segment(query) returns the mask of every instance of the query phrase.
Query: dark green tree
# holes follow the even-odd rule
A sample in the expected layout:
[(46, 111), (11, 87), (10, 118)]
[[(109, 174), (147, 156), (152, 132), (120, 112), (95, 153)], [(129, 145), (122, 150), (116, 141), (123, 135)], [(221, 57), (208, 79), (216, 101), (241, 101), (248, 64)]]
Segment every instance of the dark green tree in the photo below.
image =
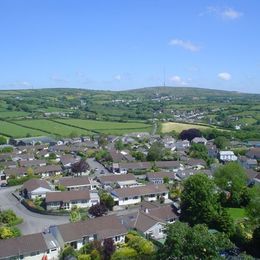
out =
[(183, 191), (181, 195), (181, 220), (190, 223), (191, 225), (200, 224), (208, 224), (212, 222), (215, 217), (219, 204), (217, 200), (217, 195), (215, 191), (215, 187), (214, 182), (209, 179), (206, 175), (202, 174), (197, 174), (188, 178), (185, 182)]
[(218, 168), (216, 171), (214, 175), (214, 180), (217, 185), (221, 190), (226, 191), (230, 193), (230, 195), (227, 201), (227, 206), (239, 207), (242, 201), (242, 197), (245, 186), (246, 188), (247, 182), (247, 178), (246, 174), (244, 170), (239, 164), (234, 162), (231, 162), (227, 164)]

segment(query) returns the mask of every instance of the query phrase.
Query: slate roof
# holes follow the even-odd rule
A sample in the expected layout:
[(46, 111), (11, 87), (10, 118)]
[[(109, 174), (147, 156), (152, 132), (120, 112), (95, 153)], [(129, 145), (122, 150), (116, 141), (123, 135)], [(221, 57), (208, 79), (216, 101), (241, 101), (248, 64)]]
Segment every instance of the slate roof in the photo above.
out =
[(85, 177), (66, 177), (62, 178), (59, 180), (59, 184), (60, 184), (66, 187), (82, 185), (90, 185), (89, 177), (83, 176)]
[(25, 255), (29, 254), (30, 256), (30, 253), (39, 251), (40, 252), (46, 252), (48, 249), (46, 243), (42, 234), (40, 233), (35, 233), (37, 234), (32, 234), (10, 239), (4, 240), (0, 240), (0, 259), (9, 259), (13, 257), (16, 257), (20, 255)]
[(106, 184), (114, 183), (116, 182), (123, 181), (136, 180), (136, 177), (132, 174), (126, 174), (118, 175), (112, 174), (114, 175), (106, 175), (98, 177), (98, 179), (101, 183)]
[(114, 189), (114, 190), (110, 192), (115, 196), (119, 198), (131, 197), (136, 196), (143, 196), (147, 195), (154, 194), (168, 193), (168, 190), (164, 184), (147, 184), (149, 185), (133, 187), (129, 188), (129, 187), (117, 189)]
[(44, 180), (38, 179), (31, 179), (27, 181), (23, 184), (22, 189), (27, 189), (28, 192), (30, 192), (36, 189), (41, 187), (47, 189), (51, 190), (51, 188), (49, 184)]
[(50, 192), (46, 193), (46, 203), (54, 202), (58, 202), (62, 201), (63, 202), (67, 202), (81, 200), (89, 200), (90, 198), (90, 192), (87, 190), (80, 190), (76, 191), (70, 191), (54, 192)]
[(57, 230), (58, 229), (65, 243), (80, 240), (84, 237), (90, 235), (97, 234), (97, 239), (101, 240), (106, 238), (110, 238), (119, 235), (123, 235), (127, 233), (127, 229), (123, 226), (120, 220), (114, 215), (106, 216), (90, 219), (85, 221), (74, 223), (70, 223), (64, 224), (57, 226)]

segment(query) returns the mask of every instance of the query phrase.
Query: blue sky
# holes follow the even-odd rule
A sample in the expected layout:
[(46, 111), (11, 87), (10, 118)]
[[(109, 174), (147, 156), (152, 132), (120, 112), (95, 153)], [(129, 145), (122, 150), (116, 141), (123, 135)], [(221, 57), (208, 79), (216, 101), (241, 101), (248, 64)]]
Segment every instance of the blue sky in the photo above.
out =
[(164, 78), (167, 86), (189, 86), (230, 90), (246, 92), (260, 93), (260, 42), (259, 19), (260, 1), (254, 0), (206, 1), (180, 0), (53, 0), (0, 0), (0, 89), (56, 87), (71, 87), (118, 90), (162, 85)]

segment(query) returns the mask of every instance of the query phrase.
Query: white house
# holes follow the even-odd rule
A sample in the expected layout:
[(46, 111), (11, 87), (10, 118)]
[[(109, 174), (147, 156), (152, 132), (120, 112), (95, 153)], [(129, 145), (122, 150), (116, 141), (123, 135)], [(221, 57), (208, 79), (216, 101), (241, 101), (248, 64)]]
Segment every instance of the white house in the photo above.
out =
[(41, 198), (45, 198), (46, 197), (46, 193), (51, 192), (52, 192), (52, 190), (50, 186), (45, 180), (37, 179), (30, 179), (24, 183), (21, 190), (24, 197), (31, 199)]
[(142, 200), (153, 201), (159, 200), (162, 196), (164, 199), (168, 199), (168, 190), (164, 184), (160, 184), (152, 185), (154, 184), (149, 184), (147, 185), (140, 186), (134, 187), (129, 187), (117, 189), (115, 189), (111, 191), (111, 195), (112, 195), (116, 204), (120, 206), (124, 206), (136, 204), (141, 202)]
[(78, 250), (85, 244), (96, 240), (101, 241), (108, 238), (112, 238), (115, 244), (124, 243), (125, 241), (125, 235), (127, 234), (127, 230), (119, 219), (114, 215), (106, 216), (85, 220), (87, 221), (82, 221), (74, 223), (69, 223), (56, 226), (51, 226), (50, 231), (60, 244), (63, 249), (65, 245), (70, 245), (74, 248)]
[(220, 151), (219, 154), (219, 160), (225, 162), (233, 161), (237, 161), (237, 155), (236, 157), (233, 151)]
[(89, 190), (75, 190), (73, 191), (54, 192), (48, 193), (47, 192), (45, 201), (47, 210), (57, 210), (61, 209), (70, 210), (74, 207), (83, 208), (87, 208), (100, 202), (100, 201), (99, 197), (97, 193), (92, 193), (91, 194)]

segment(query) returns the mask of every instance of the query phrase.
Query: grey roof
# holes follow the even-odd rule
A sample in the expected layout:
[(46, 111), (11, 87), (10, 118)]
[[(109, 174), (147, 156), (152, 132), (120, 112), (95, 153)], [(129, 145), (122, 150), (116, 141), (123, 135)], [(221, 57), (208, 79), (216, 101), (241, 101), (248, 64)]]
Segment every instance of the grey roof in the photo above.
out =
[(36, 189), (41, 187), (47, 189), (51, 190), (51, 188), (49, 184), (44, 180), (38, 179), (31, 179), (27, 181), (23, 184), (22, 189), (27, 189), (28, 192), (30, 192)]
[(170, 179), (175, 179), (175, 173), (171, 172), (150, 172), (146, 174), (146, 175), (149, 180), (156, 179), (162, 179), (166, 177), (168, 177)]
[(64, 241), (65, 242), (69, 242), (79, 240), (86, 236), (97, 234), (97, 239), (101, 239), (110, 238), (118, 235), (122, 235), (127, 233), (127, 229), (123, 226), (120, 220), (114, 215), (106, 216), (90, 219), (85, 221), (74, 223), (63, 224), (58, 226), (57, 227)]
[(46, 252), (48, 249), (44, 238), (42, 234), (40, 233), (36, 233), (38, 234), (33, 234), (22, 236), (17, 238), (13, 238), (5, 240), (0, 240), (0, 258), (3, 259), (9, 259), (12, 257), (16, 257), (20, 255), (30, 255), (30, 253), (37, 252)]
[(90, 198), (90, 192), (87, 190), (77, 190), (75, 191), (71, 191), (53, 192), (47, 192), (46, 195), (46, 203), (55, 202), (66, 202), (80, 200), (89, 200)]
[(59, 184), (60, 184), (66, 187), (82, 185), (90, 185), (89, 177), (85, 176), (81, 177), (66, 177), (62, 178), (59, 180)]
[(152, 194), (156, 194), (167, 193), (168, 191), (168, 190), (164, 184), (147, 184), (149, 185), (133, 187), (129, 188), (129, 187), (117, 189), (114, 189), (114, 190), (110, 192), (115, 196), (119, 198), (129, 197), (138, 196), (143, 196)]
[(132, 174), (124, 174), (118, 175), (112, 174), (114, 175), (106, 175), (98, 177), (98, 179), (101, 183), (106, 184), (115, 183), (121, 181), (136, 180), (136, 177)]

